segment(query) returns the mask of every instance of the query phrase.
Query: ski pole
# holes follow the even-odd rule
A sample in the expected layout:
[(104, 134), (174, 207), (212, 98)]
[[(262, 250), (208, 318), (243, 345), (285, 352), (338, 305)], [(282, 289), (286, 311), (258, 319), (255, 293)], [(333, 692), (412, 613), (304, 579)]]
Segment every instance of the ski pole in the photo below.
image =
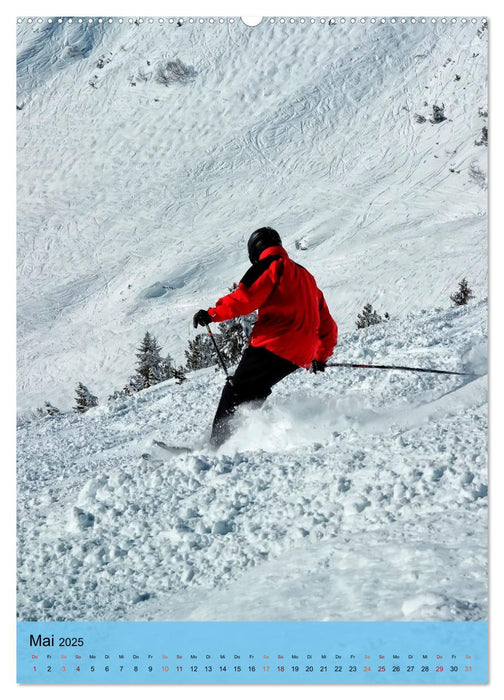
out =
[(411, 371), (431, 373), (451, 375), (468, 376), (476, 376), (472, 373), (450, 371), (446, 370), (442, 370), (427, 368), (423, 368), (403, 366), (393, 365), (373, 365), (365, 364), (343, 363), (330, 363), (325, 366), (330, 367), (357, 368), (366, 369), (383, 369), (396, 370)]
[(209, 335), (212, 340), (215, 349), (221, 364), (226, 376), (226, 380), (230, 380), (227, 368), (224, 361), (215, 339), (213, 334), (208, 324), (205, 324), (207, 330)]

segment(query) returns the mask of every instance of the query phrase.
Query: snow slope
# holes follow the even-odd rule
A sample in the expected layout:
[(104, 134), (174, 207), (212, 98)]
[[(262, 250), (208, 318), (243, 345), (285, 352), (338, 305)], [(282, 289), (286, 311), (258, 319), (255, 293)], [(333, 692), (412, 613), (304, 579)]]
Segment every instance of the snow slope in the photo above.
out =
[[(234, 437), (214, 454), (203, 444), (222, 384), (222, 374), (210, 369), (192, 373), (181, 386), (169, 381), (123, 400), (96, 407), (81, 416), (70, 412), (53, 418), (20, 421), (18, 443), (19, 467), (19, 614), (21, 619), (292, 620), (486, 620), (487, 416), (487, 302), (483, 300), (462, 308), (426, 310), (345, 335), (337, 354), (340, 361), (405, 363), (468, 372), (468, 377), (369, 370), (332, 369), (315, 376), (300, 369), (277, 386), (261, 411), (241, 410)], [(173, 445), (200, 444), (193, 454), (173, 456), (155, 444), (155, 440)]]
[[(238, 20), (232, 23), (136, 24), (19, 23), (18, 28), (18, 398), (21, 411), (48, 401), (69, 409), (78, 380), (102, 398), (123, 385), (133, 370), (134, 351), (147, 329), (179, 363), (192, 331), (190, 320), (197, 308), (209, 306), (246, 272), (245, 241), (256, 227), (270, 224), (279, 230), (289, 250), (314, 273), (344, 334), (353, 329), (357, 312), (368, 302), (398, 318), (407, 312), (446, 305), (460, 278), (467, 276), (479, 299), (485, 296), (487, 282), (486, 147), (475, 145), (486, 122), (487, 31), (479, 24), (392, 24), (264, 23), (249, 29)], [(154, 80), (156, 64), (163, 59), (179, 58), (196, 72), (192, 81), (167, 88)], [(431, 124), (432, 105), (445, 105), (446, 121)]]

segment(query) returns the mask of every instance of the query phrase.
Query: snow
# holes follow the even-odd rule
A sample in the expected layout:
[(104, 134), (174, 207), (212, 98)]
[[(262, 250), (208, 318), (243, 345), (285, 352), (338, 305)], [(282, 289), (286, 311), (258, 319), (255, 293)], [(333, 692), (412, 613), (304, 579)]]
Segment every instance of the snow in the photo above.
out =
[[(486, 147), (475, 145), (486, 122), (486, 34), (473, 25), (260, 25), (252, 29), (235, 25), (18, 25), (18, 569), (20, 618), (62, 620), (481, 620), (487, 616), (487, 284)], [(194, 331), (190, 320), (197, 309), (212, 305), (247, 270), (246, 239), (262, 224), (277, 227), (292, 257), (313, 272), (340, 327), (340, 341), (333, 361), (434, 367), (470, 373), (462, 376), (334, 368), (316, 376), (300, 370), (281, 382), (261, 410), (240, 410), (234, 436), (215, 453), (205, 442), (224, 380), (213, 368), (190, 373), (181, 385), (172, 380), (110, 403), (106, 397), (124, 385), (134, 370), (136, 350), (147, 329), (179, 365)], [(165, 87), (150, 79), (131, 86), (130, 77), (153, 70), (161, 59), (180, 59), (196, 73), (190, 83)], [(83, 382), (101, 403), (82, 415), (70, 411), (77, 382)], [(391, 321), (355, 331), (356, 317), (367, 302)], [(467, 307), (452, 308), (449, 296), (465, 276), (476, 296)], [(42, 418), (34, 412), (48, 400), (63, 412)], [(431, 124), (433, 104), (445, 105), (446, 122)], [(195, 447), (191, 455), (164, 449), (160, 444)]]
[[(246, 240), (255, 227), (271, 225), (279, 231), (290, 253), (315, 275), (344, 334), (353, 329), (356, 316), (369, 301), (379, 312), (393, 315), (443, 305), (465, 275), (479, 299), (487, 294), (487, 192), (470, 177), (472, 162), (486, 174), (486, 147), (474, 145), (487, 121), (478, 112), (487, 109), (487, 33), (478, 36), (479, 25), (320, 25), (262, 24), (250, 30), (241, 23), (167, 26), (53, 24), (18, 26), (18, 260), (19, 407), (23, 410), (48, 401), (69, 409), (77, 381), (82, 381), (96, 396), (107, 396), (124, 384), (131, 372), (131, 357), (147, 329), (178, 364), (183, 362), (194, 311), (211, 306), (247, 270)], [(177, 57), (198, 72), (193, 82), (168, 88), (151, 80), (130, 87), (129, 75), (153, 70), (162, 57)], [(432, 105), (444, 103), (447, 121), (430, 124)], [(96, 65), (103, 56), (111, 60), (100, 69)], [(418, 125), (415, 114), (426, 116), (427, 122)], [(98, 74), (96, 90), (87, 82)]]
[[(180, 386), (170, 380), (129, 398), (96, 407), (83, 415), (71, 414), (21, 421), (19, 428), (19, 609), (22, 619), (351, 620), (477, 620), (486, 618), (487, 416), (486, 349), (486, 300), (468, 306), (414, 314), (347, 335), (338, 352), (339, 359), (395, 360), (400, 350), (412, 365), (423, 365), (427, 338), (431, 365), (473, 373), (462, 377), (387, 371), (330, 369), (316, 375), (300, 370), (278, 385), (262, 410), (242, 409), (234, 436), (215, 453), (203, 444), (224, 378), (212, 368), (195, 372)], [(155, 443), (162, 441), (169, 445), (200, 444), (191, 454), (174, 454)]]

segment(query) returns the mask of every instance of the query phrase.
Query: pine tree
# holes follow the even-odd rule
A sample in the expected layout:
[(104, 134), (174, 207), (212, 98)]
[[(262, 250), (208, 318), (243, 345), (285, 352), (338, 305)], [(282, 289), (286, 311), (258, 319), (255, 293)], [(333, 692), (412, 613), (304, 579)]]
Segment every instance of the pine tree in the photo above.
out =
[(124, 389), (119, 390), (115, 390), (112, 394), (108, 396), (108, 400), (110, 401), (114, 401), (124, 397), (124, 396), (128, 395), (126, 392), (127, 387), (122, 388)]
[(145, 388), (146, 388), (144, 382), (143, 378), (140, 374), (136, 374), (129, 378), (128, 382), (125, 386), (123, 390), (126, 396), (129, 396), (140, 391)]
[(231, 365), (236, 363), (240, 357), (248, 341), (248, 335), (245, 330), (239, 319), (232, 319), (232, 320), (222, 323), (219, 335), (219, 348), (226, 363)]
[(175, 376), (175, 369), (173, 365), (173, 360), (170, 355), (165, 356), (167, 357), (161, 359), (160, 365), (159, 367), (160, 381), (165, 381)]
[(150, 387), (162, 381), (163, 361), (160, 355), (161, 348), (158, 344), (156, 338), (147, 331), (140, 346), (135, 356), (138, 358), (136, 374), (130, 383), (133, 387), (139, 386), (138, 390)]
[(437, 105), (433, 105), (432, 109), (433, 115), (431, 119), (430, 120), (431, 123), (436, 124), (441, 122), (447, 119), (444, 113), (444, 103), (441, 107)]
[(44, 409), (47, 415), (52, 416), (54, 416), (60, 414), (60, 409), (59, 409), (51, 404), (50, 402), (46, 401), (45, 401), (44, 405)]
[[(209, 367), (215, 364), (215, 351), (210, 337), (206, 334), (198, 334), (193, 340), (189, 340), (188, 344), (188, 348), (185, 352), (187, 369), (191, 370), (195, 370)], [(219, 343), (219, 336), (214, 336), (218, 345)]]
[(466, 305), (470, 299), (474, 298), (474, 295), (472, 291), (469, 287), (467, 280), (465, 278), (459, 283), (459, 287), (458, 291), (449, 296), (456, 306)]
[(173, 376), (176, 380), (176, 384), (180, 384), (187, 379), (184, 369), (181, 365), (180, 367), (174, 369), (173, 372)]
[(183, 368), (175, 369), (172, 358), (168, 354), (164, 359), (160, 355), (161, 348), (158, 343), (156, 338), (147, 331), (136, 354), (138, 359), (136, 371), (134, 375), (130, 377), (128, 382), (122, 389), (114, 391), (107, 399), (114, 400), (133, 395), (133, 394), (158, 383), (174, 377), (182, 381)]
[(373, 311), (372, 305), (368, 303), (364, 307), (362, 314), (358, 314), (358, 319), (355, 326), (359, 329), (367, 327), (378, 324), (385, 320), (389, 321), (390, 317), (388, 313), (385, 313), (383, 318), (374, 309)]
[(86, 386), (79, 382), (76, 389), (76, 405), (73, 410), (82, 414), (91, 408), (98, 405), (98, 398), (91, 393)]
[(137, 381), (135, 377), (131, 377), (129, 382), (123, 388), (119, 390), (115, 390), (113, 394), (108, 397), (108, 400), (116, 400), (127, 397), (132, 395), (141, 389), (139, 382)]
[(54, 406), (50, 402), (46, 401), (44, 403), (44, 407), (36, 409), (36, 414), (40, 417), (45, 417), (49, 416), (52, 417), (61, 413), (60, 409)]
[(481, 140), (477, 140), (475, 141), (475, 145), (479, 146), (484, 145), (484, 146), (488, 146), (488, 128), (489, 127), (486, 126), (482, 127), (482, 133)]

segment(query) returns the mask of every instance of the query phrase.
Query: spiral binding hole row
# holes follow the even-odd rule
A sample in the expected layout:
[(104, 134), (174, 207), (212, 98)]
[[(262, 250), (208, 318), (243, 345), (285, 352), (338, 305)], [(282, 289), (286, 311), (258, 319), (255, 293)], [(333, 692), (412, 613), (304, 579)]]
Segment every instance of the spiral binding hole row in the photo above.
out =
[[(140, 17), (136, 18), (109, 17), (89, 18), (82, 17), (74, 18), (35, 18), (31, 17), (25, 18), (19, 17), (17, 21), (18, 25), (25, 21), (29, 24), (41, 24), (45, 21), (49, 24), (55, 23), (100, 24), (124, 23), (141, 25), (145, 23), (151, 25), (156, 22), (160, 24), (175, 24), (179, 26), (185, 23), (192, 24), (202, 24), (206, 23), (213, 24), (235, 23), (240, 19), (235, 17), (223, 18), (204, 17), (198, 18), (155, 18), (151, 17), (145, 18)], [(290, 17), (273, 17), (265, 19), (271, 24), (277, 23), (282, 24), (290, 23), (311, 24), (319, 23), (332, 25), (349, 23), (353, 24), (360, 23), (383, 24), (387, 23), (395, 24), (418, 23), (425, 24), (429, 23), (454, 24), (458, 22), (463, 24), (470, 23), (474, 24), (478, 23), (478, 18), (448, 18), (444, 17), (438, 18), (415, 17), (405, 18), (389, 17), (385, 18), (367, 17), (357, 18), (353, 17), (349, 18), (322, 17), (318, 18)], [(481, 24), (487, 24), (487, 18), (481, 18)]]

